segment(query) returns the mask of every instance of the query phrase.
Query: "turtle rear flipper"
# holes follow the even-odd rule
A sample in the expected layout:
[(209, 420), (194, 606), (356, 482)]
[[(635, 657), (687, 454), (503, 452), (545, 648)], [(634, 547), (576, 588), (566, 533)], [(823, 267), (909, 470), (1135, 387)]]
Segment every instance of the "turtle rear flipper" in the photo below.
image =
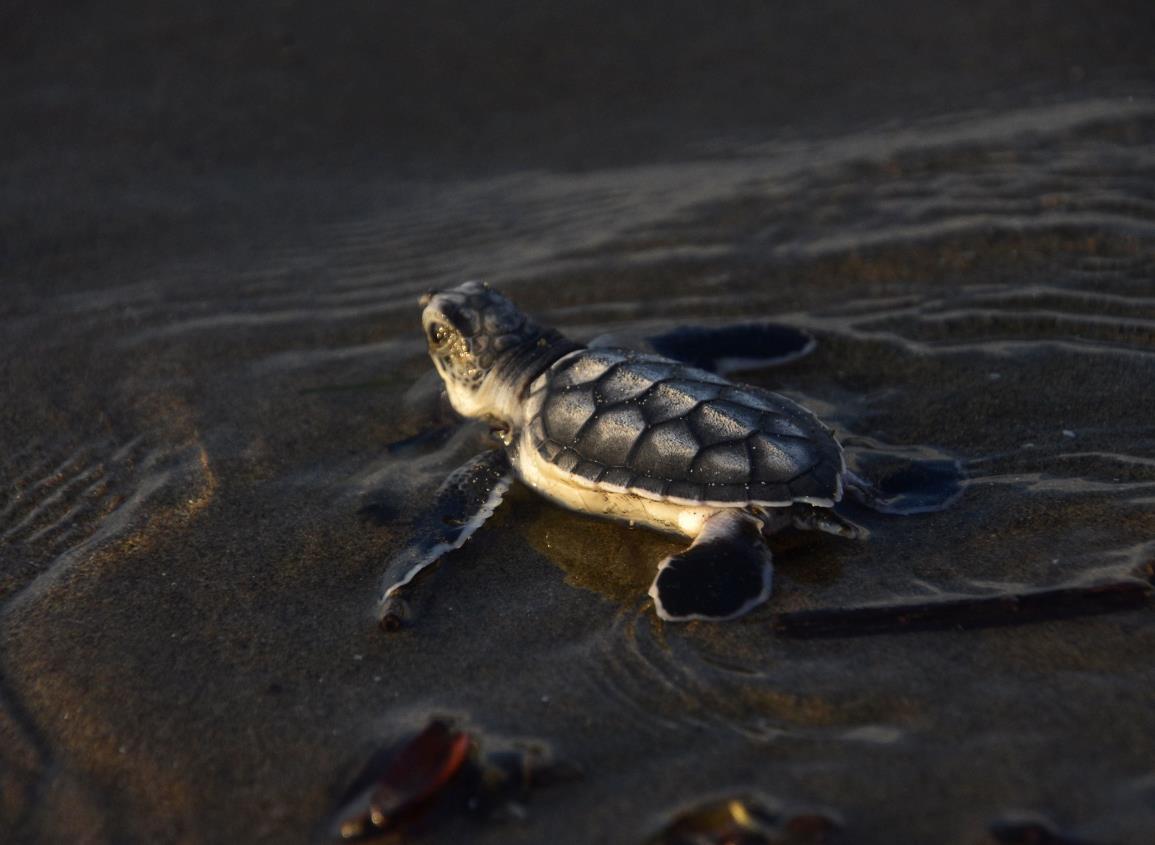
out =
[(793, 506), (790, 512), (791, 524), (800, 530), (819, 531), (852, 540), (865, 540), (870, 533), (864, 527), (839, 514), (836, 510), (829, 508), (818, 508), (807, 504), (801, 503)]
[(401, 626), (406, 615), (403, 593), (420, 572), (437, 561), (445, 554), (461, 547), (495, 510), (512, 482), (513, 474), (509, 459), (503, 449), (485, 451), (453, 472), (439, 488), (430, 507), (414, 526), (415, 539), (389, 561), (384, 578), (385, 592), (378, 606), (377, 617), (379, 625), (386, 630), (395, 630)]
[[(906, 516), (942, 511), (951, 505), (961, 495), (964, 483), (960, 463), (953, 459), (913, 459), (879, 453), (866, 462), (880, 465), (870, 475), (882, 479), (878, 484), (848, 469), (843, 476), (846, 491), (854, 502), (863, 507), (881, 514)], [(861, 463), (864, 456), (860, 453), (858, 458)]]
[(695, 619), (721, 621), (739, 617), (769, 598), (772, 579), (772, 555), (761, 534), (762, 522), (742, 510), (726, 510), (712, 516), (689, 549), (661, 561), (658, 574), (649, 590), (659, 616), (668, 621), (687, 621)]

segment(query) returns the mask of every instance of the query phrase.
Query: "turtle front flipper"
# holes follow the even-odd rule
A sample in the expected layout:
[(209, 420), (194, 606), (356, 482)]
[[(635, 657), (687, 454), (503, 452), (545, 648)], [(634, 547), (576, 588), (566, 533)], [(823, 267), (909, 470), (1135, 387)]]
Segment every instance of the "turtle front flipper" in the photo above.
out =
[(414, 526), (415, 536), (408, 546), (390, 560), (384, 578), (385, 591), (377, 610), (378, 623), (384, 630), (393, 631), (401, 627), (410, 613), (404, 597), (418, 574), (450, 551), (460, 548), (496, 509), (512, 482), (513, 474), (509, 459), (503, 449), (485, 451), (453, 472), (438, 489), (429, 508)]
[(722, 511), (709, 518), (699, 535), (688, 549), (662, 561), (649, 593), (654, 600), (657, 614), (666, 621), (687, 621), (695, 619), (721, 621), (739, 617), (766, 600), (771, 593), (772, 571), (772, 555), (763, 538), (761, 521), (747, 512), (735, 509)]

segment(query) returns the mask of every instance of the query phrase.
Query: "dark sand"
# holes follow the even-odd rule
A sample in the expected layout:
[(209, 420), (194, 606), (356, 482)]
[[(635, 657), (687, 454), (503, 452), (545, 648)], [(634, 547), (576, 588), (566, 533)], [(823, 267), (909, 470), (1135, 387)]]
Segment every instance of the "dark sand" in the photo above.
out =
[[(524, 822), (498, 825), (451, 819), (429, 831), (428, 842), (638, 843), (679, 808), (706, 797), (753, 791), (775, 806), (831, 810), (854, 843), (983, 843), (993, 821), (1028, 812), (1089, 843), (1155, 842), (1155, 616), (1150, 608), (1015, 627), (811, 640), (775, 636), (773, 612), (1012, 592), (1125, 578), (1155, 556), (1155, 63), (1150, 3), (802, 3), (795, 10), (740, 3), (723, 18), (700, 3), (498, 3), (208, 5), (99, 4), (53, 11), (35, 2), (8, 2), (0, 13), (0, 274), (0, 600), (0, 838), (7, 842), (299, 842), (319, 837), (338, 794), (373, 750), (448, 712), (487, 736), (536, 738), (584, 768), (585, 779), (534, 795)], [(870, 516), (868, 544), (815, 536), (781, 538), (776, 595), (767, 608), (733, 625), (662, 626), (643, 595), (668, 539), (562, 512), (517, 489), (496, 519), (447, 562), (416, 628), (388, 638), (369, 619), (382, 567), (425, 498), (472, 446), (465, 435), (431, 451), (387, 454), (384, 446), (428, 427), (430, 388), (417, 320), (416, 294), (474, 276), (492, 280), (537, 314), (583, 338), (605, 330), (769, 317), (809, 328), (820, 341), (810, 358), (746, 377), (805, 401), (838, 429), (855, 455), (895, 447), (960, 459), (968, 487), (947, 512), (903, 519)]]

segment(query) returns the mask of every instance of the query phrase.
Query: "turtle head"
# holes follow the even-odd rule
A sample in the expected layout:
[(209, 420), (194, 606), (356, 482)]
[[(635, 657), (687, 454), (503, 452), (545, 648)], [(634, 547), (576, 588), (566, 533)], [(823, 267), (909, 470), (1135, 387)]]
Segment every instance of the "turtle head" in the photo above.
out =
[(544, 329), (533, 322), (510, 301), (487, 285), (477, 281), (470, 281), (455, 288), (425, 295), (420, 302), (424, 307), (422, 322), (431, 357), (445, 384), (448, 397), (455, 410), (464, 416), (485, 419), (506, 427), (520, 427), (522, 394), (529, 381), (554, 360), (577, 346), (554, 331)]

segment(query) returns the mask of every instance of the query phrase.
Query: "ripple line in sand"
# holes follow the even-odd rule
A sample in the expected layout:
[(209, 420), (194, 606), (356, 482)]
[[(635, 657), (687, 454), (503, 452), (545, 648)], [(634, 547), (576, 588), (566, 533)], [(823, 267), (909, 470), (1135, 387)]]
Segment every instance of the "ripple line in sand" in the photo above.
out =
[[(587, 658), (591, 664), (582, 675), (601, 699), (618, 703), (616, 708), (636, 730), (655, 737), (689, 729), (739, 735), (752, 741), (767, 742), (791, 739), (810, 741), (866, 741), (853, 732), (864, 726), (850, 713), (841, 718), (821, 697), (802, 695), (780, 689), (766, 663), (765, 654), (760, 662), (744, 666), (738, 659), (721, 659), (711, 653), (690, 628), (659, 623), (648, 604), (618, 613), (613, 627), (598, 638)], [(903, 732), (887, 727), (888, 734), (892, 739)], [(767, 626), (767, 644), (774, 642)], [(749, 627), (760, 623), (750, 620)]]
[(959, 307), (900, 321), (889, 319), (864, 327), (868, 330), (901, 333), (904, 338), (930, 344), (955, 346), (984, 343), (994, 340), (1014, 342), (1018, 346), (1055, 341), (1092, 344), (1101, 347), (1116, 347), (1145, 353), (1155, 350), (1155, 319), (1109, 317), (1094, 315), (1076, 316), (1066, 312), (1018, 309), (1010, 312), (996, 310)]
[(1122, 453), (1092, 450), (1069, 450), (1070, 438), (1064, 437), (1062, 443), (1049, 447), (1033, 447), (973, 460), (968, 463), (973, 483), (1021, 487), (1025, 490), (1069, 495), (1096, 494), (1118, 495), (1132, 501), (1134, 492), (1155, 491), (1155, 459)]
[(1043, 473), (1018, 473), (1007, 476), (986, 476), (980, 480), (984, 484), (1021, 487), (1024, 491), (1034, 493), (1055, 493), (1067, 495), (1099, 494), (1128, 494), (1138, 492), (1155, 492), (1155, 482), (1122, 483), (1097, 481), (1081, 478), (1049, 476)]
[(637, 629), (650, 624), (648, 603), (618, 612), (611, 628), (598, 637), (587, 657), (591, 664), (589, 672), (580, 673), (585, 682), (593, 686), (593, 694), (606, 701), (617, 702), (619, 711), (635, 729), (652, 736), (679, 730), (687, 721), (677, 709), (655, 707), (655, 703), (668, 701), (671, 694), (679, 698), (680, 691), (668, 675), (654, 669), (650, 661), (640, 659), (637, 649)]
[[(21, 564), (5, 573), (2, 615), (8, 615), (22, 605), (46, 594), (58, 580), (118, 542), (131, 538), (137, 548), (173, 517), (189, 518), (204, 507), (211, 498), (216, 482), (203, 449), (198, 443), (172, 449), (151, 448), (138, 437), (122, 448), (105, 447), (109, 462), (100, 464), (100, 478), (85, 487), (73, 482), (31, 508), (36, 519), (21, 526), (21, 531), (34, 524), (37, 530), (22, 535), (15, 527), (3, 538), (12, 558)], [(64, 491), (73, 494), (71, 500), (63, 495)]]
[(979, 303), (989, 310), (1013, 313), (1017, 311), (1040, 312), (1102, 318), (1155, 319), (1155, 297), (1129, 295), (1073, 288), (1039, 285), (1035, 286), (1011, 288), (999, 287), (962, 293), (956, 300), (941, 300), (936, 303), (928, 303), (924, 309), (930, 314), (948, 310), (957, 303)]

